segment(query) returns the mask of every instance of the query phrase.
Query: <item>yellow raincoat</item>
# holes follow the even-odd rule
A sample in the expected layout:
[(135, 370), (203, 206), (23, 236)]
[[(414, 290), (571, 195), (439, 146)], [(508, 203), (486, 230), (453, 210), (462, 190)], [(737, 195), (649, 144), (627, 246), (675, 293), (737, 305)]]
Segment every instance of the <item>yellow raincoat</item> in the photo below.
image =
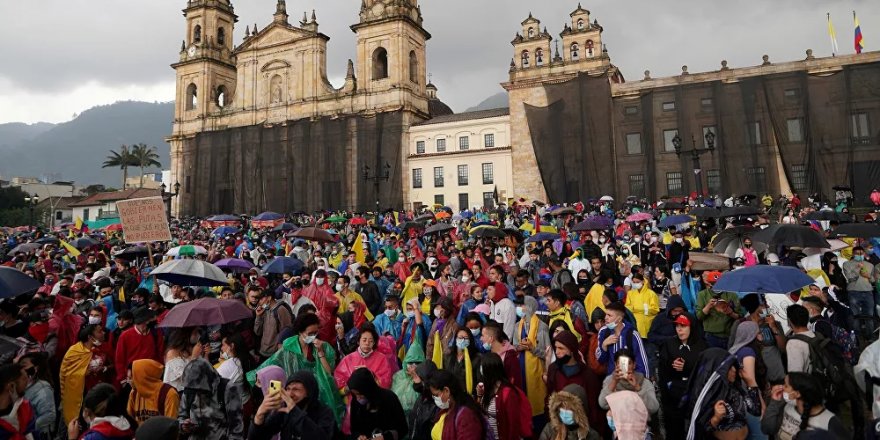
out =
[(59, 376), (62, 413), (66, 427), (72, 419), (78, 418), (81, 408), (84, 394), (85, 378), (89, 364), (92, 358), (92, 351), (88, 348), (84, 346), (82, 342), (78, 342), (69, 349), (65, 355), (61, 363)]
[[(525, 384), (524, 389), (532, 409), (532, 415), (536, 416), (544, 413), (544, 405), (547, 392), (546, 385), (542, 378), (544, 371), (544, 360), (534, 354), (532, 350), (527, 350), (519, 353), (520, 361), (525, 379)], [(542, 326), (539, 318), (532, 312), (530, 317), (526, 312), (526, 316), (517, 323), (515, 343), (524, 339), (529, 341), (529, 347), (539, 347), (538, 338), (540, 328), (544, 327), (544, 333), (543, 338), (549, 340), (549, 331), (546, 326)], [(523, 337), (526, 319), (529, 323), (528, 330), (525, 338), (521, 338)]]
[(628, 292), (625, 305), (634, 315), (638, 332), (643, 337), (647, 337), (652, 322), (659, 312), (659, 299), (656, 293), (646, 285), (643, 285), (640, 290), (633, 289)]

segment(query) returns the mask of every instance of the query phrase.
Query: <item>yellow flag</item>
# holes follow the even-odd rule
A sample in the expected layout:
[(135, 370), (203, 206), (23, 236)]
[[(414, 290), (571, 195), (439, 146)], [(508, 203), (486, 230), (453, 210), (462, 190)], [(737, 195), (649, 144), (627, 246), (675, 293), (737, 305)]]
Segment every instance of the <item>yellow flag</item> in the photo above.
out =
[(119, 301), (124, 302), (125, 302), (126, 299), (125, 298), (124, 286), (121, 286), (119, 290), (119, 294), (118, 295)]
[(77, 230), (81, 230), (83, 225), (83, 220), (79, 217), (77, 217), (75, 222), (74, 229)]
[(366, 256), (364, 251), (363, 240), (363, 233), (358, 233), (357, 238), (354, 243), (351, 250), (356, 256), (356, 261), (361, 264), (366, 264)]
[(70, 244), (63, 240), (60, 240), (60, 243), (67, 251), (72, 257), (77, 257), (81, 254), (80, 251)]
[(395, 211), (393, 213), (395, 224), (396, 225), (400, 224), (399, 223), (399, 212)]
[[(441, 340), (439, 332), (434, 332), (434, 340), (432, 356), (432, 360), (439, 369), (443, 369), (443, 349)], [(464, 357), (469, 358), (467, 352)]]

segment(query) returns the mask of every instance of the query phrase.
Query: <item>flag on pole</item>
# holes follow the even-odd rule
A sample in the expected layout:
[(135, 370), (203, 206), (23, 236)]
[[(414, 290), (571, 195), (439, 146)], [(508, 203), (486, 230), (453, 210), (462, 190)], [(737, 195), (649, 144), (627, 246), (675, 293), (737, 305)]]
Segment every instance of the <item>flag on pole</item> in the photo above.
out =
[(831, 41), (832, 49), (832, 56), (835, 56), (839, 51), (836, 35), (830, 16), (830, 13), (827, 13), (828, 30)]
[(355, 254), (357, 263), (364, 264), (366, 263), (366, 257), (364, 249), (363, 240), (363, 233), (358, 233), (355, 241), (352, 247), (351, 251)]
[(75, 222), (74, 229), (77, 230), (81, 230), (83, 226), (83, 220), (79, 217), (77, 217)]
[(72, 257), (77, 257), (81, 254), (80, 251), (73, 246), (67, 242), (63, 240), (59, 240), (61, 245), (63, 246)]
[(854, 41), (855, 53), (860, 54), (864, 48), (863, 37), (861, 31), (859, 22), (855, 11), (853, 11), (854, 27)]

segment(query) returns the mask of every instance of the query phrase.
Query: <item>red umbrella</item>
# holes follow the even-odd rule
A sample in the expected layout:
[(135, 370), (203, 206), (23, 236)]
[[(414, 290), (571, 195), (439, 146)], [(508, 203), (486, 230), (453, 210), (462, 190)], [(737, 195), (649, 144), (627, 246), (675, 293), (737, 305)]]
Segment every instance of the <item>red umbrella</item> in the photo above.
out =
[(354, 226), (361, 226), (366, 225), (366, 221), (367, 220), (362, 217), (355, 217), (350, 220), (350, 224)]
[(173, 328), (220, 325), (245, 319), (253, 318), (253, 312), (240, 302), (232, 300), (222, 300), (214, 298), (203, 298), (197, 300), (180, 304), (170, 310), (159, 326)]
[(123, 228), (121, 223), (118, 223), (107, 226), (105, 229), (107, 231), (122, 231)]

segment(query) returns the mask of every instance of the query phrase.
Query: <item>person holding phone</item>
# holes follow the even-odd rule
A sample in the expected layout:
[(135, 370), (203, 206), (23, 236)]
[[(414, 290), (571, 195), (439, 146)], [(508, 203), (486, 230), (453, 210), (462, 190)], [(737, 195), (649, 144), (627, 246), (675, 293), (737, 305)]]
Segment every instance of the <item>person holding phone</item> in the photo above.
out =
[(319, 389), (317, 380), (311, 372), (302, 370), (295, 373), (287, 379), (284, 389), (270, 394), (264, 399), (255, 416), (248, 435), (248, 439), (267, 439), (279, 434), (281, 438), (288, 439), (299, 438), (321, 440), (328, 440), (334, 438), (337, 430), (335, 417), (333, 411), (319, 400)]
[(654, 414), (659, 410), (659, 403), (657, 399), (653, 384), (644, 374), (635, 370), (635, 356), (631, 350), (627, 348), (619, 349), (615, 354), (615, 362), (616, 368), (614, 372), (606, 376), (602, 386), (598, 401), (599, 406), (605, 410), (609, 409), (607, 398), (609, 394), (619, 391), (626, 390), (636, 392), (644, 403), (649, 415)]

